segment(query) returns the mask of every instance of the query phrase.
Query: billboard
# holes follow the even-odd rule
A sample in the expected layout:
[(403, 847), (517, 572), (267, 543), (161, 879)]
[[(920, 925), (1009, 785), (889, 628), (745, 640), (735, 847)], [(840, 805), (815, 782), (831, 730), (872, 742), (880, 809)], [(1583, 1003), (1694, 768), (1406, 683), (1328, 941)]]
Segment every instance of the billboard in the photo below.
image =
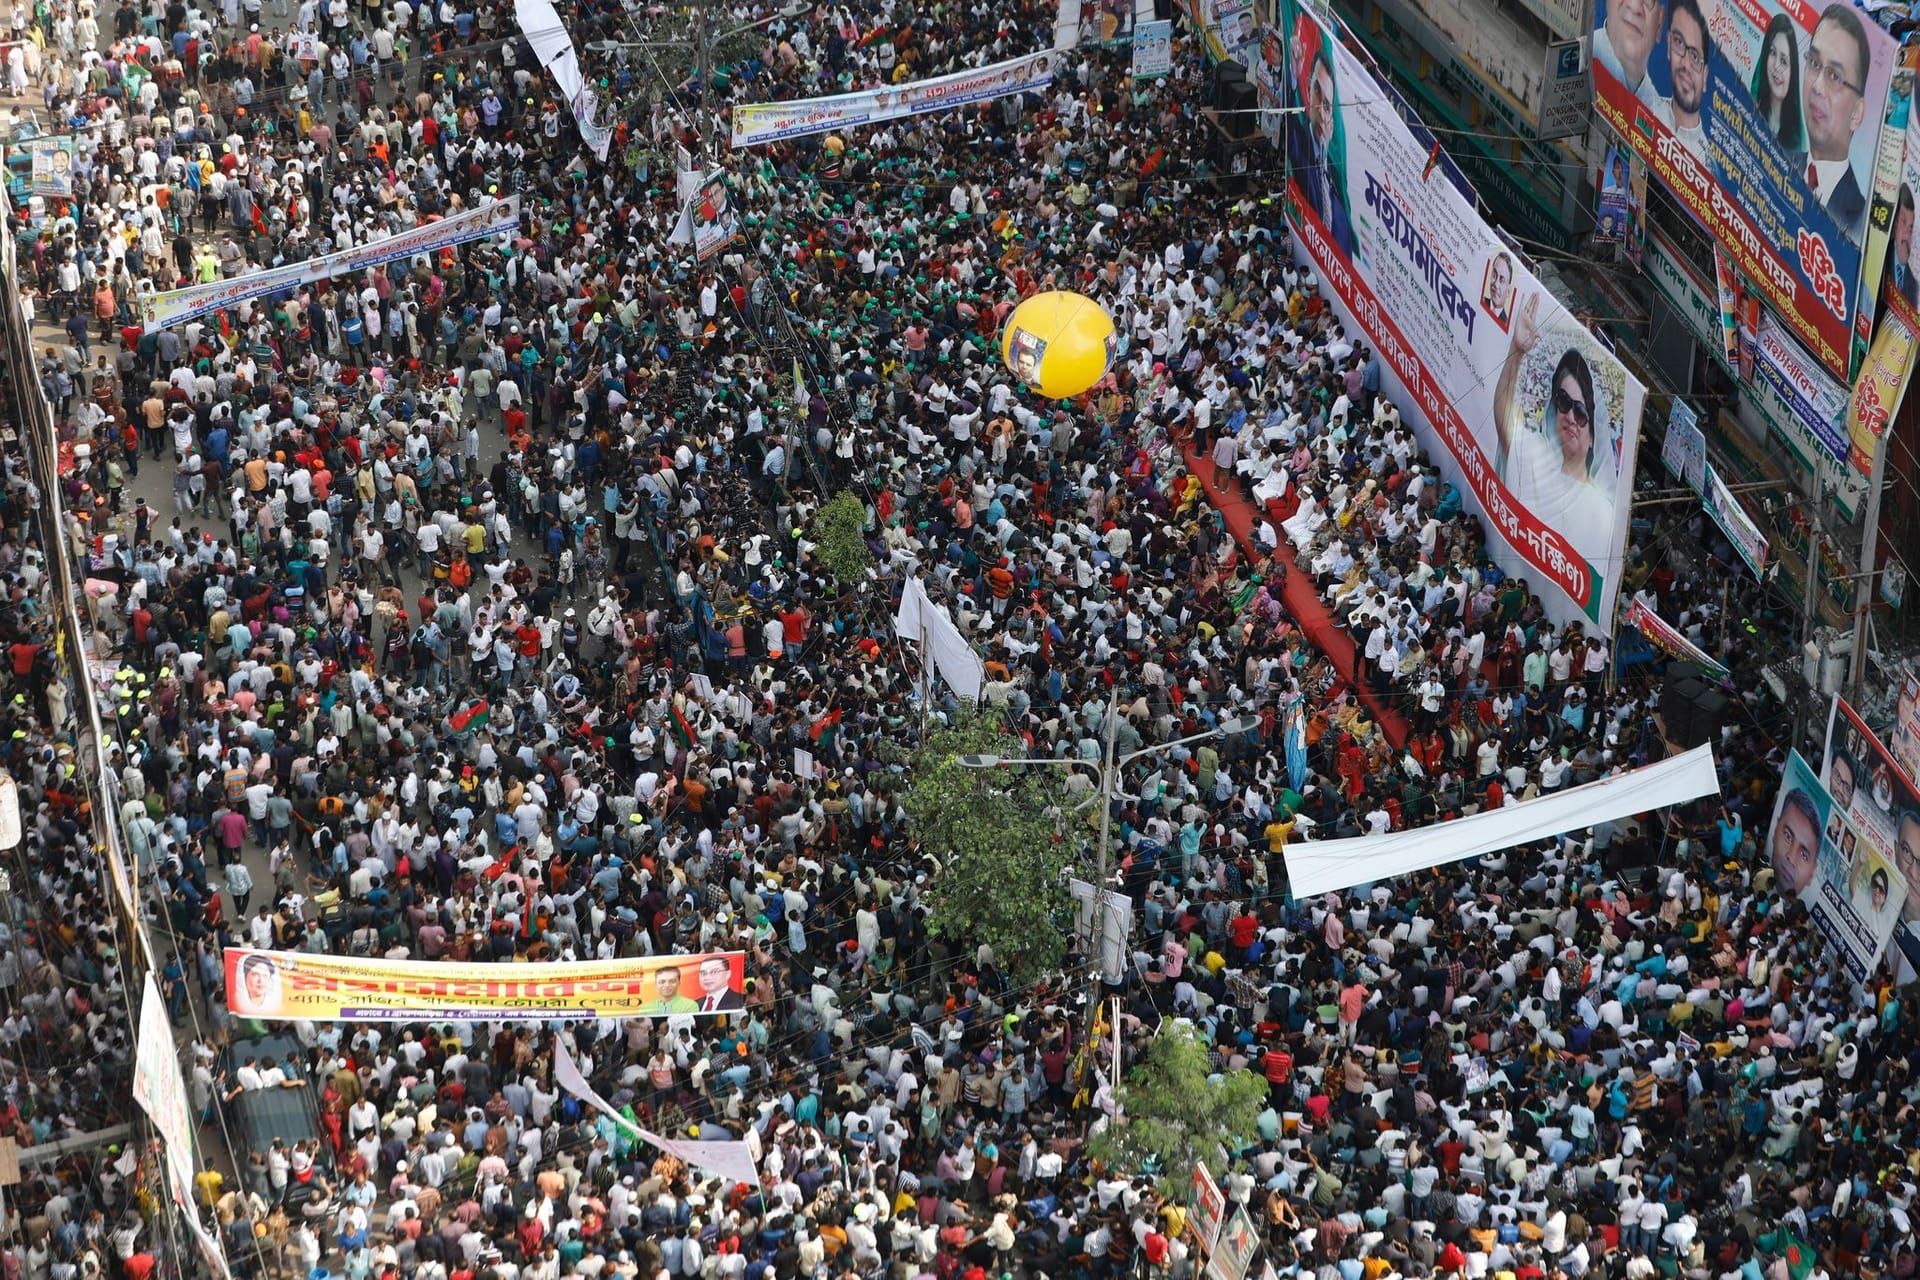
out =
[(1834, 376), (1847, 380), (1857, 344), (1863, 348), (1872, 320), (1872, 285), (1861, 306), (1862, 255), (1884, 111), (1898, 44), (1847, 0), (1597, 0), (1593, 40), (1596, 109), (1714, 237), (1738, 271)]
[(728, 1012), (744, 1009), (744, 952), (656, 956), (614, 961), (552, 962), (535, 965), (406, 961), (228, 947), (224, 954), (228, 1008), (237, 1017), (271, 1020), (397, 1020), (438, 1019), (540, 1020), (570, 1017), (626, 1018)]
[(1292, 0), (1280, 0), (1279, 15), (1285, 65), (1282, 82), (1290, 160), (1290, 209), (1302, 248), (1342, 317), (1378, 352), (1424, 445), (1489, 524), (1489, 552), (1504, 573), (1526, 579), (1557, 623), (1579, 619), (1611, 634), (1645, 389), (1608, 350), (1556, 300), (1450, 182), (1441, 179), (1388, 96), (1315, 15)]
[(1898, 923), (1907, 897), (1908, 880), (1851, 819), (1847, 809), (1816, 776), (1812, 766), (1795, 750), (1786, 762), (1767, 841), (1768, 858), (1782, 896), (1797, 897), (1807, 908), (1812, 920), (1838, 952), (1854, 981), (1864, 981), (1877, 963)]
[(1854, 388), (1847, 421), (1846, 458), (1861, 475), (1872, 476), (1884, 433), (1897, 409), (1915, 360), (1916, 334), (1920, 334), (1920, 245), (1915, 245), (1916, 197), (1920, 197), (1920, 112), (1911, 111), (1912, 71), (1903, 67), (1899, 79), (1907, 92), (1894, 98), (1907, 104), (1905, 148), (1889, 222), (1889, 233), (1881, 284), (1882, 316), (1869, 357)]
[(1920, 791), (1884, 744), (1845, 700), (1836, 697), (1830, 717), (1822, 778), (1836, 805), (1855, 829), (1901, 877), (1905, 889), (1899, 914), (1900, 927), (1895, 937), (1910, 962), (1920, 963)]

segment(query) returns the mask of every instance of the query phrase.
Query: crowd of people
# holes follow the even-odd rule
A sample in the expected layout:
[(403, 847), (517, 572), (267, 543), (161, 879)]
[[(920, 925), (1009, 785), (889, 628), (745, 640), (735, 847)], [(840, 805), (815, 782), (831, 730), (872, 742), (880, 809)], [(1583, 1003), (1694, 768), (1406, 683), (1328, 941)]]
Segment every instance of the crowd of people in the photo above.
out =
[[(1138, 926), (1114, 996), (1127, 1059), (1155, 1034), (1197, 1034), (1218, 1072), (1262, 1072), (1271, 1102), (1218, 1183), (1259, 1229), (1258, 1266), (1321, 1277), (1913, 1276), (1915, 1010), (1887, 972), (1849, 981), (1759, 847), (1783, 753), (1752, 695), (1717, 743), (1723, 800), (1322, 900), (1287, 893), (1288, 842), (1420, 826), (1574, 785), (1664, 755), (1648, 688), (1595, 633), (1560, 627), (1487, 557), (1485, 530), (1382, 393), (1381, 369), (1295, 263), (1273, 172), (1223, 192), (1188, 38), (1168, 80), (1134, 83), (1120, 53), (1076, 52), (1047, 91), (733, 155), (740, 238), (704, 264), (674, 242), (673, 155), (730, 103), (893, 84), (1030, 50), (1053, 7), (835, 5), (774, 19), (696, 96), (649, 52), (582, 52), (618, 122), (608, 160), (595, 159), (498, 9), (317, 0), (118, 6), (55, 0), (27, 19), (12, 67), (81, 136), (73, 199), (19, 209), (15, 226), (67, 469), (56, 547), (80, 567), (110, 761), (108, 814), (82, 812), (37, 598), (31, 481), (9, 470), (14, 693), (8, 766), (33, 802), (43, 933), (0, 950), (37, 978), (3, 1033), (124, 1064), (126, 993), (97, 871), (59, 851), (110, 823), (136, 869), (205, 1150), (196, 1206), (241, 1275), (778, 1277), (1198, 1274), (1183, 1185), (1089, 1157), (1088, 1132), (1118, 1122), (1110, 1056), (1089, 1044), (1085, 1002), (1101, 964), (1074, 942), (1051, 973), (927, 927), (943, 868), (902, 802), (901, 745), (967, 710), (893, 634), (894, 600), (917, 576), (984, 661), (981, 707), (1031, 754), (1076, 759), (1084, 792), (1110, 736), (1122, 754), (1229, 724), (1257, 724), (1136, 765), (1110, 814)], [(226, 945), (393, 959), (521, 963), (744, 951), (740, 1008), (611, 1021), (294, 1024), (300, 1052), (264, 1059), (224, 987)], [(55, 1186), (2, 1254), (31, 1279), (197, 1266), (122, 1152)], [(318, 282), (147, 335), (139, 296), (375, 240), (517, 191), (520, 233)], [(1098, 298), (1128, 341), (1107, 382), (1072, 403), (1039, 399), (1001, 367), (994, 337), (1021, 298), (1049, 286)], [(1677, 517), (1627, 565), (1626, 587), (1700, 621), (1715, 548), (1703, 520)], [(646, 1144), (555, 1081), (562, 1048), (613, 1105), (655, 1132), (752, 1144), (759, 1183), (727, 1182)], [(118, 1070), (16, 1073), (14, 1130), (58, 1137)], [(278, 1087), (312, 1099), (315, 1136), (248, 1147), (229, 1121), (243, 1093)], [(1288, 574), (1307, 574), (1356, 642), (1353, 670), (1327, 659), (1283, 602)], [(1227, 475), (1231, 499), (1281, 504), (1237, 542), (1190, 462)], [(869, 572), (850, 571), (822, 511), (852, 494)], [(580, 46), (623, 20), (589, 4), (570, 14)], [(1288, 769), (1281, 726), (1305, 710), (1305, 771)]]

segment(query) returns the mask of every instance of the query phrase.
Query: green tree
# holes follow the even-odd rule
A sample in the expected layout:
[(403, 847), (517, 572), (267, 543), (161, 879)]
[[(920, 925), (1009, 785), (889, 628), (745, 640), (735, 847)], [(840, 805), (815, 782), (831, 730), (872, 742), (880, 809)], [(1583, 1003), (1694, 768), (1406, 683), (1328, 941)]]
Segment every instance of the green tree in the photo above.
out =
[(973, 769), (959, 762), (965, 755), (1025, 756), (1026, 744), (1006, 732), (998, 713), (964, 706), (948, 725), (933, 727), (911, 761), (901, 799), (911, 832), (942, 865), (930, 886), (929, 932), (952, 941), (987, 944), (1017, 982), (1030, 982), (1059, 967), (1067, 940), (1061, 925), (1071, 917), (1064, 871), (1072, 854), (1059, 832), (1055, 770)]
[(1186, 1026), (1165, 1020), (1118, 1091), (1121, 1117), (1092, 1140), (1090, 1153), (1121, 1173), (1132, 1174), (1153, 1165), (1165, 1190), (1185, 1196), (1194, 1166), (1203, 1164), (1216, 1174), (1225, 1169), (1232, 1156), (1257, 1140), (1257, 1119), (1267, 1103), (1268, 1089), (1264, 1077), (1246, 1068), (1227, 1071), (1218, 1085), (1209, 1080), (1216, 1070), (1209, 1051)]
[(814, 544), (812, 554), (844, 588), (856, 588), (863, 584), (874, 558), (863, 536), (868, 513), (862, 501), (851, 492), (843, 491), (814, 512), (809, 524), (809, 535)]

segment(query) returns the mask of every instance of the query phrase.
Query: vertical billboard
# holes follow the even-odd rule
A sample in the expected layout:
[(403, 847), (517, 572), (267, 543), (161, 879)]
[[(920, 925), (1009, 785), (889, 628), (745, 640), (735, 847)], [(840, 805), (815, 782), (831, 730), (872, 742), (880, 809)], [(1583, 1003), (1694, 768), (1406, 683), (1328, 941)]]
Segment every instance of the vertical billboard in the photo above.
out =
[(1895, 938), (1910, 963), (1920, 964), (1920, 792), (1889, 750), (1844, 699), (1836, 698), (1830, 717), (1822, 778), (1836, 810), (1900, 877), (1899, 915), (1900, 927)]
[(1885, 105), (1898, 44), (1848, 0), (1597, 0), (1593, 38), (1596, 108), (1727, 251), (1734, 268), (1757, 287), (1767, 303), (1835, 376), (1847, 380), (1857, 344), (1863, 348), (1872, 320), (1872, 284), (1861, 306), (1862, 253)]
[(1889, 222), (1889, 236), (1881, 284), (1882, 317), (1868, 358), (1853, 389), (1847, 422), (1846, 459), (1861, 475), (1872, 476), (1885, 432), (1896, 412), (1915, 362), (1916, 334), (1920, 334), (1920, 284), (1916, 284), (1916, 272), (1920, 270), (1920, 246), (1915, 246), (1916, 200), (1920, 193), (1920, 112), (1911, 111), (1912, 70), (1902, 67), (1908, 105), (1906, 146)]
[(1290, 207), (1301, 245), (1331, 299), (1400, 386), (1421, 441), (1488, 521), (1489, 553), (1504, 572), (1525, 579), (1557, 623), (1578, 619), (1611, 634), (1645, 388), (1532, 275), (1451, 182), (1442, 179), (1386, 94), (1314, 14), (1293, 0), (1281, 0), (1277, 13), (1286, 63), (1281, 91), (1286, 108)]
[(1817, 779), (1810, 764), (1795, 750), (1787, 760), (1768, 837), (1768, 853), (1780, 893), (1796, 897), (1807, 907), (1811, 919), (1837, 950), (1852, 980), (1863, 983), (1873, 970), (1898, 924), (1908, 895), (1908, 880), (1888, 855), (1857, 826), (1839, 795)]

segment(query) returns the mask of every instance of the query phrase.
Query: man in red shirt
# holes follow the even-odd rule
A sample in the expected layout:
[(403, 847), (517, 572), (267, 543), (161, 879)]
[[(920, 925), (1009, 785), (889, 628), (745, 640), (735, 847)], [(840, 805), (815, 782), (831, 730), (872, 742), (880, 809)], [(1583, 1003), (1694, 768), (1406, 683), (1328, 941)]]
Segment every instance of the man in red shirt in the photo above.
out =
[(1294, 1063), (1292, 1055), (1283, 1042), (1276, 1040), (1262, 1057), (1261, 1066), (1269, 1087), (1271, 1104), (1278, 1108), (1285, 1108), (1292, 1100), (1291, 1079)]

